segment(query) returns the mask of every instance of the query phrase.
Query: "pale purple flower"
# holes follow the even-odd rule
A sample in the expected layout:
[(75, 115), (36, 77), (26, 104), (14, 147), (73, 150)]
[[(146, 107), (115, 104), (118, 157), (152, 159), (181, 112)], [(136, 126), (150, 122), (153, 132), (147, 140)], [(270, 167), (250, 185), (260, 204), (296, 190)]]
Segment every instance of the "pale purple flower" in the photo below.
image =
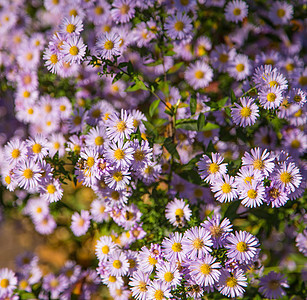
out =
[(86, 210), (81, 210), (81, 212), (80, 214), (76, 212), (73, 214), (71, 220), (72, 220), (71, 225), (70, 227), (73, 232), (75, 236), (79, 236), (83, 235), (88, 231), (90, 224), (91, 217), (90, 216), (89, 212)]
[(271, 271), (270, 273), (260, 278), (259, 288), (259, 292), (266, 298), (272, 299), (276, 299), (286, 295), (285, 290), (284, 292), (283, 288), (289, 288), (289, 286), (286, 279), (283, 274), (274, 272), (275, 271)]

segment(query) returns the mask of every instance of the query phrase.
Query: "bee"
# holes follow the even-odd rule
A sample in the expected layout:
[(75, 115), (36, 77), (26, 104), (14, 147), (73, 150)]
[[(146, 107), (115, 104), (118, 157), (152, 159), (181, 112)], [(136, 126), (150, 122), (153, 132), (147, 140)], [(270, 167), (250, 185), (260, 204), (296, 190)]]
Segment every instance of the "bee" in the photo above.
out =
[(179, 228), (182, 228), (184, 225), (184, 221), (179, 217), (181, 216), (177, 215), (175, 216), (176, 220), (176, 224), (177, 223)]

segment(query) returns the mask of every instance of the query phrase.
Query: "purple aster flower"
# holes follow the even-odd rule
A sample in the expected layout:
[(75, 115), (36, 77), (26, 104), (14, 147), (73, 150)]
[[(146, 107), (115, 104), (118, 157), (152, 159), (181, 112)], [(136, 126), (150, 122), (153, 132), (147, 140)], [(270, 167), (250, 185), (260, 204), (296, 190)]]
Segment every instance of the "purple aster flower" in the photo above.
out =
[(259, 206), (263, 203), (265, 194), (265, 187), (264, 187), (262, 182), (252, 181), (251, 183), (243, 184), (237, 186), (239, 191), (239, 199), (242, 199), (241, 204), (247, 207), (255, 207)]
[(257, 238), (249, 233), (245, 231), (241, 231), (237, 232), (236, 230), (235, 234), (229, 234), (227, 238), (227, 243), (224, 248), (228, 249), (227, 254), (227, 256), (231, 259), (235, 259), (240, 262), (245, 262), (249, 261), (254, 260), (257, 258), (258, 251), (257, 247), (259, 246), (259, 242)]
[(239, 269), (234, 270), (231, 274), (227, 269), (221, 269), (221, 274), (219, 279), (218, 288), (218, 289), (222, 295), (233, 298), (240, 297), (242, 296), (245, 290), (244, 289), (247, 285), (247, 279), (244, 275), (243, 271)]
[(83, 42), (82, 38), (75, 35), (68, 37), (66, 41), (64, 41), (61, 52), (64, 55), (63, 58), (66, 62), (71, 63), (75, 63), (80, 64), (84, 57), (85, 56), (86, 46)]
[(57, 53), (49, 48), (46, 48), (44, 53), (43, 58), (45, 61), (45, 65), (50, 72), (54, 73), (58, 73), (63, 64), (63, 60), (62, 59), (63, 55), (61, 53)]
[(134, 2), (131, 0), (115, 0), (112, 5), (113, 7), (111, 11), (111, 15), (113, 19), (116, 23), (126, 23), (134, 16), (135, 12), (135, 2)]
[(157, 265), (156, 278), (166, 283), (169, 287), (174, 288), (175, 288), (180, 284), (181, 278), (182, 277), (179, 271), (175, 262), (170, 262), (160, 261)]
[(287, 282), (287, 279), (282, 274), (271, 271), (269, 274), (260, 278), (259, 288), (259, 292), (266, 298), (272, 299), (276, 299), (286, 295), (285, 290), (284, 292), (283, 288), (288, 288), (289, 286)]
[(206, 254), (204, 257), (190, 262), (189, 265), (190, 275), (196, 282), (198, 284), (201, 286), (211, 286), (215, 285), (218, 281), (219, 279), (220, 273), (219, 269), (221, 268), (221, 264), (219, 262), (215, 262), (216, 258), (211, 256), (211, 255)]
[(234, 200), (237, 196), (237, 191), (235, 182), (235, 178), (226, 174), (222, 174), (224, 175), (220, 177), (215, 180), (215, 181), (211, 186), (211, 190), (215, 193), (214, 195), (217, 201), (222, 202), (229, 202)]
[(41, 175), (41, 169), (38, 164), (36, 164), (33, 160), (29, 159), (30, 160), (23, 161), (19, 163), (18, 168), (16, 172), (16, 179), (18, 182), (18, 186), (27, 190), (36, 188), (39, 184)]
[(120, 37), (117, 33), (109, 34), (107, 31), (106, 33), (98, 38), (96, 45), (96, 49), (98, 54), (102, 56), (102, 58), (109, 59), (109, 60), (113, 58), (113, 56), (117, 56), (121, 54), (120, 47), (121, 41)]
[(108, 259), (106, 263), (106, 267), (112, 276), (117, 276), (115, 277), (122, 276), (123, 276), (127, 274), (129, 269), (129, 263), (125, 253), (123, 251), (117, 250), (115, 251), (110, 252)]
[(210, 57), (212, 64), (213, 67), (218, 69), (221, 72), (225, 72), (228, 70), (229, 64), (234, 58), (236, 56), (236, 52), (235, 48), (230, 48), (226, 45), (222, 44), (216, 46), (212, 52), (210, 53)]
[(253, 168), (252, 166), (242, 166), (236, 176), (235, 179), (238, 189), (239, 190), (240, 190), (240, 186), (246, 184), (250, 184), (255, 181), (257, 182), (261, 182), (263, 180), (263, 176), (261, 171)]
[(101, 223), (104, 221), (106, 221), (109, 219), (109, 215), (106, 211), (105, 213), (106, 207), (106, 202), (102, 199), (96, 199), (92, 201), (91, 206), (91, 211), (90, 209), (92, 219), (96, 222)]
[(176, 233), (170, 233), (169, 238), (164, 238), (162, 242), (163, 252), (165, 257), (168, 261), (172, 261), (177, 262), (177, 261), (182, 262), (185, 258), (186, 257), (183, 251), (182, 241), (183, 237), (182, 233), (174, 232)]
[(283, 100), (283, 91), (280, 87), (276, 86), (273, 86), (269, 88), (264, 90), (260, 90), (259, 95), (259, 101), (262, 106), (266, 109), (274, 109), (279, 107)]
[(60, 294), (68, 287), (69, 283), (68, 279), (62, 274), (57, 277), (53, 274), (49, 274), (45, 276), (43, 280), (43, 285), (42, 285), (44, 290), (51, 293), (51, 298), (56, 299), (56, 298), (60, 298)]
[(52, 179), (54, 180), (44, 182), (44, 183), (40, 188), (40, 196), (41, 196), (43, 200), (50, 202), (54, 202), (58, 201), (62, 198), (63, 194), (63, 190), (61, 187), (61, 185), (59, 179)]
[(224, 159), (219, 153), (212, 153), (212, 159), (210, 159), (207, 155), (203, 155), (203, 156), (197, 164), (200, 174), (201, 178), (206, 182), (208, 182), (212, 184), (217, 179), (227, 172), (227, 165), (226, 163), (222, 163)]
[(189, 221), (192, 213), (190, 209), (188, 204), (187, 204), (182, 200), (176, 199), (173, 201), (168, 203), (166, 207), (166, 214), (165, 212), (166, 217), (170, 222), (172, 225), (181, 227), (185, 225), (186, 221)]
[(13, 292), (17, 286), (17, 278), (14, 272), (10, 270), (7, 268), (2, 268), (4, 269), (0, 269), (0, 297), (1, 299), (10, 298), (11, 295), (12, 297)]
[(240, 98), (241, 103), (241, 107), (240, 105), (236, 103), (234, 104), (236, 108), (231, 108), (231, 113), (234, 123), (243, 127), (250, 126), (254, 124), (255, 124), (256, 120), (259, 115), (259, 111), (258, 106), (254, 103), (254, 99), (249, 97), (245, 98), (246, 97), (241, 97), (243, 98)]
[(105, 179), (106, 184), (112, 189), (115, 189), (116, 191), (125, 189), (126, 187), (129, 183), (131, 179), (130, 173), (128, 169), (114, 168), (113, 168), (108, 171), (107, 172)]
[(81, 31), (83, 31), (83, 24), (82, 19), (78, 16), (71, 15), (70, 19), (66, 18), (63, 19), (61, 24), (60, 26), (60, 30), (59, 32), (66, 35), (66, 36), (79, 35), (80, 35)]
[(76, 212), (73, 214), (71, 220), (72, 220), (71, 225), (70, 227), (73, 232), (75, 236), (80, 236), (85, 234), (89, 228), (91, 218), (89, 212), (85, 210), (81, 210), (81, 212), (80, 214)]
[(207, 87), (212, 80), (213, 78), (213, 72), (211, 68), (210, 68), (208, 64), (202, 61), (198, 61), (194, 64), (191, 64), (186, 70), (184, 74), (186, 81), (195, 89), (203, 88)]
[(104, 126), (99, 126), (92, 128), (91, 128), (85, 138), (86, 145), (90, 147), (96, 147), (98, 151), (101, 155), (106, 141), (107, 139), (106, 132)]
[(170, 286), (164, 282), (159, 280), (155, 280), (149, 283), (149, 284), (147, 296), (148, 298), (147, 297), (148, 300), (165, 299), (171, 297), (172, 297), (171, 290)]
[(221, 222), (221, 216), (217, 214), (210, 218), (208, 216), (208, 219), (204, 221), (201, 225), (202, 226), (211, 233), (211, 238), (213, 242), (213, 248), (217, 248), (224, 247), (225, 245), (226, 239), (228, 235), (232, 230), (232, 225), (230, 221), (226, 218), (224, 218)]
[(237, 23), (240, 21), (242, 21), (248, 14), (248, 6), (246, 3), (246, 2), (239, 0), (235, 0), (228, 2), (225, 9), (225, 17), (227, 21), (229, 21)]
[(247, 76), (249, 76), (251, 72), (251, 63), (247, 56), (243, 54), (237, 54), (233, 60), (234, 61), (230, 62), (228, 69), (229, 74), (234, 78), (238, 80), (243, 80), (247, 78)]
[(148, 274), (143, 272), (139, 270), (136, 270), (130, 278), (130, 280), (129, 284), (131, 287), (132, 295), (138, 300), (145, 300), (147, 299), (147, 295), (148, 287), (150, 282)]
[(149, 145), (148, 141), (144, 140), (141, 141), (141, 145), (138, 140), (133, 140), (135, 141), (131, 141), (131, 146), (134, 150), (133, 157), (132, 165), (131, 166), (133, 170), (137, 171), (142, 168), (147, 164), (151, 162), (153, 149), (149, 147)]
[(284, 1), (274, 1), (276, 2), (272, 2), (272, 5), (269, 11), (268, 16), (273, 23), (273, 24), (278, 25), (282, 25), (289, 24), (289, 22), (292, 18), (293, 12), (293, 6)]
[(111, 253), (117, 249), (118, 249), (117, 245), (113, 242), (111, 237), (109, 236), (102, 236), (97, 242), (95, 250), (95, 253), (99, 260), (102, 261), (106, 261)]
[(167, 18), (166, 21), (165, 27), (167, 35), (172, 39), (188, 39), (191, 37), (192, 27), (191, 20), (186, 14), (180, 13), (175, 14), (177, 15), (172, 15)]
[(263, 152), (262, 149), (258, 147), (258, 148), (251, 149), (251, 155), (247, 152), (245, 152), (243, 158), (242, 156), (242, 161), (243, 165), (252, 166), (254, 169), (262, 171), (263, 175), (268, 178), (269, 174), (274, 170), (275, 163), (274, 165), (274, 157), (266, 148)]
[(210, 231), (209, 231), (202, 227), (196, 227), (196, 226), (189, 229), (184, 233), (184, 237), (182, 241), (182, 245), (183, 251), (185, 255), (192, 259), (199, 258), (200, 258), (212, 251), (212, 249), (210, 248), (213, 244), (212, 239), (211, 241)]
[(42, 217), (37, 219), (33, 219), (35, 227), (35, 230), (39, 233), (44, 235), (48, 235), (52, 233), (55, 229), (57, 226), (57, 225), (54, 219), (50, 214), (47, 214)]
[(20, 139), (15, 138), (8, 142), (6, 146), (5, 144), (4, 150), (4, 154), (6, 159), (9, 165), (10, 163), (11, 167), (13, 167), (19, 162), (25, 159), (27, 154), (27, 149), (26, 144), (25, 142), (20, 140)]
[(298, 234), (295, 240), (296, 241), (296, 245), (301, 253), (303, 253), (306, 257), (307, 255), (307, 230), (306, 228), (303, 232)]

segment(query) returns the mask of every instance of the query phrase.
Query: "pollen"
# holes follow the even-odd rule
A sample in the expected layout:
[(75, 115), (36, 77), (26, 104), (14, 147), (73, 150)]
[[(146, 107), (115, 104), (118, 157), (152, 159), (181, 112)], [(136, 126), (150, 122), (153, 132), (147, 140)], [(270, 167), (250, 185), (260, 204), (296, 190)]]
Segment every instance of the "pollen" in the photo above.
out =
[(292, 175), (288, 172), (284, 172), (280, 174), (280, 180), (285, 184), (287, 184), (291, 182), (292, 180)]
[(226, 194), (231, 192), (232, 188), (230, 184), (226, 183), (225, 183), (221, 186), (222, 192)]
[(182, 251), (182, 247), (181, 243), (174, 243), (171, 248), (173, 250), (171, 251), (177, 252), (181, 252)]
[(218, 238), (221, 237), (224, 231), (220, 226), (211, 226), (210, 229), (211, 234), (214, 238)]
[(240, 252), (246, 252), (248, 248), (246, 243), (244, 242), (238, 242), (237, 247), (236, 245), (236, 249)]
[(17, 158), (20, 156), (20, 150), (18, 149), (14, 149), (11, 153), (12, 158), (16, 159)]
[(235, 287), (237, 284), (237, 279), (233, 277), (229, 277), (228, 279), (227, 277), (226, 284), (227, 286), (231, 288)]
[(126, 121), (119, 121), (116, 125), (117, 130), (120, 132), (124, 132), (126, 130), (127, 126), (125, 122)]
[(278, 87), (279, 85), (279, 83), (277, 81), (273, 80), (269, 82), (270, 87)]
[(174, 278), (174, 274), (170, 272), (167, 272), (164, 274), (164, 278), (166, 282), (171, 282)]
[(151, 256), (148, 257), (148, 262), (152, 265), (153, 265), (157, 264), (157, 260)]
[(141, 281), (140, 283), (139, 281), (138, 289), (142, 292), (146, 292), (147, 290), (147, 286), (145, 282)]
[(42, 148), (43, 147), (39, 144), (37, 143), (32, 146), (32, 151), (37, 154), (41, 152)]
[(258, 170), (263, 170), (265, 166), (264, 162), (260, 159), (256, 159), (253, 163), (253, 167)]
[(211, 271), (211, 268), (209, 264), (202, 264), (200, 268), (200, 272), (205, 275), (209, 275)]
[(114, 43), (111, 41), (109, 40), (105, 42), (104, 47), (106, 50), (112, 50), (114, 47)]
[(90, 166), (90, 168), (94, 166), (95, 161), (94, 157), (88, 157), (87, 160), (87, 164), (89, 168)]
[(104, 13), (104, 9), (100, 6), (97, 6), (94, 11), (95, 11), (95, 14), (100, 15)]
[(60, 147), (60, 143), (58, 142), (54, 142), (53, 145), (54, 149), (58, 150)]
[(175, 215), (180, 217), (181, 219), (184, 215), (184, 213), (183, 209), (180, 208), (176, 209), (175, 214)]
[(281, 18), (285, 16), (285, 10), (281, 8), (277, 10), (277, 15), (280, 19)]
[(193, 246), (196, 250), (200, 250), (204, 245), (204, 243), (202, 239), (198, 238), (196, 238), (193, 242)]
[(270, 197), (274, 198), (272, 199), (277, 199), (280, 195), (280, 191), (276, 188), (272, 188), (269, 192)]
[(98, 135), (95, 139), (95, 141), (94, 141), (97, 146), (99, 146), (103, 145), (104, 141), (103, 137), (99, 136)]
[(121, 6), (120, 11), (121, 14), (124, 15), (128, 13), (130, 9), (129, 5), (125, 4)]
[(236, 68), (237, 71), (240, 72), (244, 71), (245, 67), (244, 64), (241, 63), (237, 65)]
[(204, 72), (203, 72), (199, 70), (195, 72), (195, 78), (198, 79), (202, 79), (204, 76)]
[(268, 93), (267, 98), (268, 101), (270, 102), (274, 102), (277, 97), (276, 94), (272, 93)]
[(109, 276), (109, 282), (113, 283), (116, 282), (116, 277), (114, 276)]
[(117, 269), (120, 269), (122, 265), (122, 264), (120, 260), (114, 260), (113, 263), (113, 267)]
[(79, 51), (78, 47), (76, 46), (72, 46), (69, 51), (70, 54), (74, 56), (78, 55)]
[(47, 187), (47, 192), (50, 194), (54, 194), (56, 192), (56, 188), (53, 184), (49, 184)]
[(31, 61), (33, 58), (33, 54), (31, 53), (27, 53), (26, 56), (26, 60)]
[(301, 145), (300, 141), (296, 139), (294, 139), (291, 143), (291, 147), (295, 149), (298, 149)]
[(52, 64), (56, 64), (58, 62), (58, 58), (56, 54), (52, 54), (49, 59)]
[(122, 173), (119, 171), (115, 172), (113, 175), (113, 179), (117, 182), (122, 181), (123, 177)]
[(3, 288), (7, 288), (9, 285), (9, 280), (5, 278), (1, 280), (0, 283), (0, 287)]
[(250, 116), (252, 112), (250, 108), (248, 107), (243, 107), (240, 112), (241, 116), (245, 118), (249, 117)]
[(25, 98), (29, 98), (31, 94), (29, 91), (25, 90), (23, 93), (23, 97)]
[(11, 182), (11, 178), (8, 174), (5, 178), (5, 182), (9, 185)]
[(164, 294), (162, 290), (156, 290), (154, 294), (154, 299), (157, 300), (162, 300), (164, 298)]
[(114, 155), (115, 159), (120, 160), (124, 159), (125, 157), (125, 152), (121, 149), (117, 149), (114, 151)]
[(105, 245), (101, 248), (102, 253), (104, 254), (108, 254), (110, 249), (109, 250), (109, 246)]
[(233, 13), (235, 16), (239, 16), (241, 13), (241, 9), (240, 8), (236, 8), (233, 10)]
[(255, 199), (257, 196), (257, 192), (253, 189), (252, 189), (247, 192), (247, 196), (251, 199)]
[(174, 29), (177, 31), (182, 31), (184, 27), (184, 23), (181, 21), (177, 21), (174, 25)]
[(64, 105), (60, 105), (60, 108), (59, 106), (60, 111), (64, 111), (62, 112), (66, 111), (66, 106)]
[(145, 155), (143, 151), (139, 149), (137, 149), (133, 155), (135, 160), (139, 162), (143, 161), (145, 157)]
[(33, 178), (34, 173), (33, 172), (32, 170), (28, 168), (29, 169), (25, 169), (23, 173), (23, 175), (26, 179), (30, 179)]
[(75, 18), (78, 14), (76, 9), (71, 9), (69, 13), (70, 16), (75, 16)]
[(66, 30), (68, 33), (72, 33), (76, 30), (76, 26), (73, 24), (69, 24), (66, 26)]

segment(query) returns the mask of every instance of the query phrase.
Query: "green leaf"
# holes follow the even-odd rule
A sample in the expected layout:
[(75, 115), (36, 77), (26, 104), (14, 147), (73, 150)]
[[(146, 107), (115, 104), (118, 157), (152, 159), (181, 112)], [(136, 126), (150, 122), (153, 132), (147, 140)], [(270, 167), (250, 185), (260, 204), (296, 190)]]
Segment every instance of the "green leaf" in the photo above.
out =
[(197, 127), (198, 131), (201, 131), (205, 124), (205, 117), (203, 113), (201, 113), (198, 118), (197, 123)]
[(196, 98), (192, 97), (191, 96), (190, 103), (190, 109), (191, 115), (194, 115), (196, 111), (197, 106), (197, 102)]
[(205, 126), (203, 126), (201, 130), (203, 131), (207, 131), (215, 129), (218, 129), (220, 126), (217, 124), (212, 123), (208, 122)]
[(156, 99), (156, 100), (152, 102), (149, 108), (149, 115), (152, 117), (154, 114), (159, 105), (160, 101), (160, 99)]
[(176, 54), (177, 53), (171, 50), (170, 50), (168, 51), (163, 55), (168, 56), (172, 56)]
[(145, 86), (144, 82), (143, 82), (140, 80), (139, 79), (136, 83), (131, 86), (130, 86), (124, 91), (130, 92), (137, 91), (141, 89), (142, 90), (147, 90), (146, 86)]
[(121, 62), (118, 66), (119, 68), (123, 68), (127, 66), (129, 64), (126, 62)]
[(236, 96), (235, 95), (233, 90), (232, 89), (230, 93), (231, 99), (231, 103), (234, 104), (237, 100)]
[(189, 119), (179, 119), (181, 120), (177, 120), (176, 123), (175, 127), (178, 128), (187, 130), (196, 131), (197, 131), (197, 120)]
[(227, 217), (231, 222), (236, 216), (236, 212), (238, 208), (240, 205), (240, 201), (235, 201), (231, 203), (228, 207), (224, 215), (224, 217)]
[(219, 108), (223, 108), (228, 100), (230, 98), (227, 97), (225, 97), (223, 98), (217, 102)]
[(166, 141), (165, 139), (163, 146), (164, 144), (164, 146), (171, 155), (175, 158), (180, 159), (178, 152), (176, 148), (176, 145), (173, 143), (171, 138), (166, 138)]
[(161, 59), (160, 59), (156, 61), (151, 63), (145, 64), (145, 66), (149, 66), (148, 67), (160, 65), (163, 63)]
[(131, 61), (129, 61), (127, 67), (127, 72), (131, 75), (133, 72), (134, 74), (134, 69), (132, 64)]
[(182, 62), (180, 62), (176, 64), (171, 67), (167, 72), (169, 74), (175, 73), (175, 72), (179, 70), (184, 63)]
[(149, 135), (153, 136), (157, 136), (158, 134), (158, 132), (155, 126), (153, 126), (150, 122), (142, 120), (144, 121), (141, 122), (143, 122)]

